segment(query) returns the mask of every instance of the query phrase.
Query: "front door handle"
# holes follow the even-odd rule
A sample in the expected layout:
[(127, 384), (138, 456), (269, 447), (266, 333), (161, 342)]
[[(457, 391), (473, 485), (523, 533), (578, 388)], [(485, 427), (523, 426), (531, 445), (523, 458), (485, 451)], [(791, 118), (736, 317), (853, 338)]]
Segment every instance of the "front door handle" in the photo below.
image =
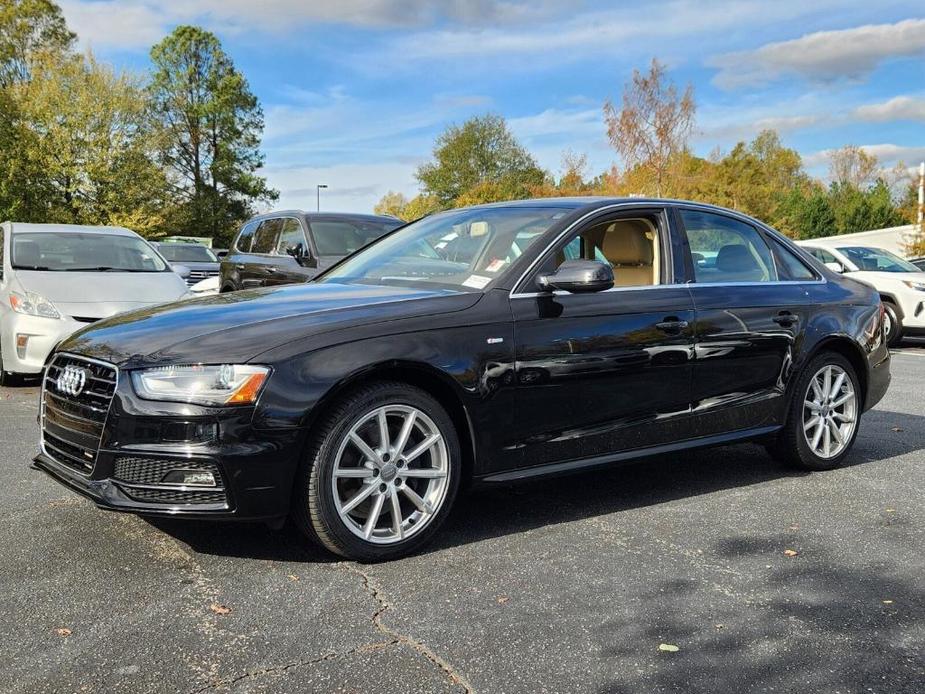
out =
[(274, 266), (266, 266), (265, 270), (269, 273), (276, 273), (278, 270), (278, 268)]
[(771, 320), (784, 327), (790, 327), (799, 322), (799, 316), (798, 316), (787, 311), (782, 311)]
[(243, 264), (236, 264), (235, 267), (237, 270), (242, 271), (245, 269), (245, 265)]
[(682, 320), (672, 317), (670, 317), (661, 322), (656, 323), (655, 327), (660, 330), (667, 333), (678, 333), (689, 326), (688, 321)]

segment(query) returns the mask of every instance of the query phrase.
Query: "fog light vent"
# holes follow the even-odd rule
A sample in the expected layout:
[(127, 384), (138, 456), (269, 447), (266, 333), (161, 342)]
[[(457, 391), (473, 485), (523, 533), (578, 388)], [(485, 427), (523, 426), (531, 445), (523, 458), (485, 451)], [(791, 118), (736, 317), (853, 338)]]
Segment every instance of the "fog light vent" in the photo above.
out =
[[(115, 460), (114, 478), (127, 483), (152, 485), (165, 484), (187, 484), (193, 486), (221, 487), (221, 476), (218, 468), (214, 463), (206, 461), (173, 460), (138, 457), (120, 457)], [(187, 478), (194, 481), (181, 481)]]

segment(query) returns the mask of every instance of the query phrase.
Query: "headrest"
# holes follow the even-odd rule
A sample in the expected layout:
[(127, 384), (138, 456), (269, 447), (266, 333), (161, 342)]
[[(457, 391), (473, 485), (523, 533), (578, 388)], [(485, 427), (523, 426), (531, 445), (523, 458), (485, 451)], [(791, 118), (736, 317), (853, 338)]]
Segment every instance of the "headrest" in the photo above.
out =
[(16, 240), (14, 248), (14, 257), (17, 265), (30, 266), (41, 266), (41, 257), (40, 246), (36, 241), (28, 240)]
[(622, 220), (614, 223), (613, 227), (608, 229), (604, 236), (601, 250), (612, 265), (652, 265), (654, 256), (653, 240), (649, 238), (650, 228), (643, 220)]
[(717, 255), (716, 262), (716, 268), (721, 271), (726, 272), (747, 272), (761, 269), (760, 265), (746, 246), (739, 244), (729, 244), (721, 247)]
[(469, 226), (469, 235), (472, 237), (480, 237), (488, 234), (490, 229), (488, 221), (477, 221), (475, 222), (471, 222)]

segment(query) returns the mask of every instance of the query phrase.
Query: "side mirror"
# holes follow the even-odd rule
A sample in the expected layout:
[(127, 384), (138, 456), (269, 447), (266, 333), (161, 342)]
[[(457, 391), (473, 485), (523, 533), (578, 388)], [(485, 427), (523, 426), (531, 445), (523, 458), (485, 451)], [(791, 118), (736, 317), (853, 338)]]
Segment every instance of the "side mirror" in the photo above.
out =
[(552, 274), (540, 275), (537, 279), (537, 284), (541, 290), (547, 291), (560, 290), (572, 293), (581, 293), (598, 292), (612, 288), (614, 284), (614, 276), (612, 268), (602, 261), (594, 260), (579, 259), (565, 261)]
[(285, 249), (286, 254), (294, 258), (299, 265), (303, 267), (317, 267), (317, 262), (311, 255), (308, 247), (300, 243), (294, 246), (290, 246)]
[(839, 273), (845, 273), (845, 268), (841, 263), (837, 262), (827, 262), (823, 264), (829, 269), (834, 272)]
[(178, 264), (171, 265), (174, 272), (180, 276), (184, 280), (188, 278), (191, 273), (190, 268), (184, 265)]

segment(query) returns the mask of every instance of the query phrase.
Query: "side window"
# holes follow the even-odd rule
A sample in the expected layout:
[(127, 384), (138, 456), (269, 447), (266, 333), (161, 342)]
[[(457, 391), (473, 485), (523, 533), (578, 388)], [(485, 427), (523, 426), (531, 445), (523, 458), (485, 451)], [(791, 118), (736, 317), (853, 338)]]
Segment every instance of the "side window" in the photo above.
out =
[(726, 216), (701, 211), (681, 210), (681, 215), (690, 245), (696, 283), (755, 282), (777, 281), (778, 277), (769, 248), (757, 230), (752, 226)]
[(306, 240), (300, 224), (298, 220), (290, 217), (282, 220), (282, 225), (275, 251), (279, 255), (285, 255), (290, 253), (290, 250), (298, 251), (296, 254), (301, 256), (306, 248)]
[(239, 251), (246, 253), (250, 252), (253, 239), (254, 233), (259, 223), (255, 221), (247, 224), (243, 227), (234, 243), (234, 248)]
[(275, 218), (262, 221), (255, 234), (252, 252), (259, 254), (270, 254), (274, 252), (276, 248), (279, 235), (282, 225), (282, 219)]
[(777, 264), (782, 276), (781, 279), (786, 279), (794, 281), (808, 281), (816, 279), (816, 275), (800, 258), (784, 245), (775, 239), (771, 239), (771, 241)]
[(660, 251), (658, 239), (657, 222), (654, 218), (641, 217), (605, 221), (586, 228), (557, 250), (553, 258), (544, 263), (543, 271), (550, 272), (567, 260), (582, 259), (596, 260), (608, 263), (613, 269), (616, 286), (647, 286), (660, 284)]

